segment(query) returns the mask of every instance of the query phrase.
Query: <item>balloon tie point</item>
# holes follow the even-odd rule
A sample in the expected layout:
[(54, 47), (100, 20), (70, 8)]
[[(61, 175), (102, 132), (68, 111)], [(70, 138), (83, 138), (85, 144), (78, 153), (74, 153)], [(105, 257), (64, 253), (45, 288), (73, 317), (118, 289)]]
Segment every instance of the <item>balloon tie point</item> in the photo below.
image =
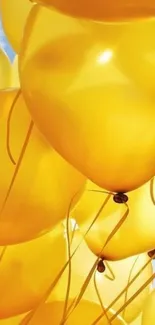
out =
[(114, 202), (120, 204), (127, 203), (128, 199), (128, 196), (125, 194), (121, 192), (119, 193), (114, 194), (113, 198)]
[(153, 250), (152, 250), (148, 252), (148, 256), (154, 260), (155, 258), (155, 249)]
[(97, 265), (97, 271), (100, 273), (104, 273), (105, 269), (106, 269), (103, 259), (100, 259)]

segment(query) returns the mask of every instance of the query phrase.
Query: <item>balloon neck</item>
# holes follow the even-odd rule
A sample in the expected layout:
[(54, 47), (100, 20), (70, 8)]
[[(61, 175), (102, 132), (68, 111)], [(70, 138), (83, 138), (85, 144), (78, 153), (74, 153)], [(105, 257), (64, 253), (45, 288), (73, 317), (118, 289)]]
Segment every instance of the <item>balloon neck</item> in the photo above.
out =
[(120, 204), (126, 203), (128, 200), (128, 196), (126, 194), (119, 192), (121, 193), (116, 193), (113, 197), (114, 202)]

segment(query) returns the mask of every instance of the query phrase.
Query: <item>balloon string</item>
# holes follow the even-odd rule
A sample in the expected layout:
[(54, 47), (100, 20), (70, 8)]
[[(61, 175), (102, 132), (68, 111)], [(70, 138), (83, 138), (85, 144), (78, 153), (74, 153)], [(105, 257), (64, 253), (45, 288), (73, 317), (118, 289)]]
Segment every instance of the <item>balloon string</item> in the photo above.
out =
[(95, 262), (88, 275), (80, 291), (80, 292), (75, 301), (75, 303), (72, 310), (71, 311), (68, 315), (66, 321), (68, 318), (74, 310), (77, 307), (81, 300), (91, 279), (99, 261), (101, 257), (104, 250), (104, 249), (109, 242), (119, 229), (122, 225), (126, 219), (128, 215), (129, 211), (128, 205), (125, 202), (125, 207), (126, 205), (127, 209), (120, 221), (119, 221), (110, 234), (107, 239), (100, 252), (99, 256)]
[[(107, 204), (110, 198), (111, 198), (111, 194), (109, 194), (106, 198), (101, 206), (98, 211), (95, 217), (85, 233), (81, 242), (85, 239), (90, 230), (98, 218), (104, 208)], [(76, 297), (71, 304), (68, 309), (68, 315), (71, 314), (69, 313), (72, 308), (74, 305), (76, 301)], [(92, 271), (91, 275), (90, 280), (92, 276), (94, 271), (92, 270), (94, 268), (91, 269)], [(97, 260), (96, 265), (97, 265), (99, 259), (97, 257)], [(86, 283), (86, 289), (87, 287), (89, 283), (89, 281), (87, 285)], [(95, 270), (96, 266), (95, 266), (94, 270)]]
[(154, 176), (150, 181), (150, 193), (151, 199), (154, 205), (155, 205), (155, 201), (154, 192)]
[[(33, 318), (33, 317), (39, 308), (45, 303), (52, 291), (55, 287), (60, 279), (62, 275), (66, 269), (69, 263), (69, 259), (62, 268), (58, 274), (55, 279), (45, 293), (42, 298), (37, 305), (35, 309), (33, 309), (33, 310), (27, 319), (25, 325), (29, 324), (29, 323)], [(97, 219), (99, 215), (108, 202), (111, 196), (112, 195), (108, 195), (106, 199), (104, 201), (91, 224), (83, 236), (83, 237), (80, 242), (71, 255), (70, 259), (72, 259), (75, 254), (84, 240), (86, 236)], [(76, 196), (77, 195), (81, 192), (79, 190), (78, 193), (75, 194), (72, 199), (71, 201), (72, 203)], [(68, 307), (68, 311), (70, 308), (71, 307)], [(22, 322), (19, 324), (22, 325)]]
[(13, 112), (13, 111), (18, 100), (21, 94), (21, 88), (17, 93), (13, 101), (8, 115), (7, 124), (7, 131), (6, 142), (7, 152), (10, 159), (13, 164), (16, 165), (16, 163), (13, 157), (10, 146), (10, 135), (11, 131), (10, 133), (11, 125), (11, 119)]
[[(127, 285), (120, 293), (110, 304), (106, 309), (106, 312), (113, 307), (113, 306), (122, 296), (134, 282), (140, 275), (144, 270), (151, 262), (155, 256), (155, 253), (144, 265), (141, 269), (133, 278)], [(104, 315), (104, 313), (103, 313), (90, 325), (95, 325), (101, 320)]]
[(77, 225), (75, 221), (74, 226), (72, 232), (70, 242), (70, 244), (71, 246), (75, 235)]
[[(125, 291), (125, 296), (124, 305), (127, 301), (128, 289), (129, 289), (128, 285), (129, 285), (131, 279), (132, 273), (137, 262), (140, 256), (140, 254), (135, 260), (131, 268), (128, 279), (126, 293)], [(125, 315), (126, 309), (124, 308), (122, 316), (123, 316), (124, 319), (125, 317)]]
[(112, 192), (110, 192), (102, 190), (86, 189), (88, 190), (86, 191), (99, 193), (106, 194), (110, 195), (108, 194), (113, 195), (115, 194)]
[(113, 321), (123, 310), (125, 308), (141, 293), (154, 279), (155, 277), (155, 273), (153, 273), (153, 275), (143, 284), (131, 298), (115, 313), (110, 320)]
[(4, 254), (5, 254), (8, 247), (6, 245), (5, 248), (4, 246), (0, 255), (0, 262), (1, 262), (4, 256)]
[(111, 273), (111, 277), (106, 274), (103, 275), (108, 279), (112, 281), (114, 281), (116, 277), (115, 276), (114, 271), (113, 273), (112, 269), (107, 261), (104, 261), (104, 263), (106, 267), (109, 271)]
[(69, 221), (70, 213), (72, 205), (73, 200), (71, 200), (68, 210), (66, 221), (66, 226), (67, 238), (67, 242), (68, 260), (69, 261), (68, 268), (68, 280), (66, 294), (64, 306), (64, 309), (62, 319), (60, 323), (60, 325), (62, 325), (63, 324), (66, 317), (68, 305), (70, 292), (71, 284), (72, 267), (71, 252), (70, 234), (70, 225)]
[(107, 321), (109, 325), (112, 325), (111, 320), (109, 319), (108, 315), (105, 310), (105, 308), (103, 304), (102, 299), (100, 295), (100, 294), (97, 284), (96, 277), (96, 273), (98, 272), (95, 272), (94, 275), (94, 285), (97, 296), (100, 304), (102, 308), (103, 312), (105, 312), (105, 315), (107, 319)]
[(5, 198), (1, 208), (0, 211), (0, 216), (1, 218), (4, 209), (9, 197), (13, 186), (19, 170), (24, 156), (25, 152), (27, 148), (32, 131), (34, 125), (33, 121), (31, 121), (29, 127), (24, 143), (19, 157), (18, 161), (16, 165), (15, 171), (14, 173), (10, 184)]

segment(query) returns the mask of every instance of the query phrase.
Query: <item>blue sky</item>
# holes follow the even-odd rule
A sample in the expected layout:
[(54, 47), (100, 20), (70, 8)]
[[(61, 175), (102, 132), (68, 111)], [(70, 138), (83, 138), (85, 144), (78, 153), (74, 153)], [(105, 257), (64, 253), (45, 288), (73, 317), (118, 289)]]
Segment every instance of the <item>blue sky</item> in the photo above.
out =
[(12, 49), (7, 40), (3, 31), (2, 25), (0, 20), (0, 48), (2, 48), (8, 55), (11, 61), (12, 61), (15, 55), (15, 54)]

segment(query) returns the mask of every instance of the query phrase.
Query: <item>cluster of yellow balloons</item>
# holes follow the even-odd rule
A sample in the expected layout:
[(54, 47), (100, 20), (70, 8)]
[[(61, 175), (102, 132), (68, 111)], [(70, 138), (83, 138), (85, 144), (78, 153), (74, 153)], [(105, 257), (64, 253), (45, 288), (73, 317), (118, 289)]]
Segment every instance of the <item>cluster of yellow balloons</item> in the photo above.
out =
[(154, 193), (155, 159), (155, 49), (154, 41), (155, 25), (155, 0), (109, 0), (72, 0), (0, 0), (0, 12), (4, 31), (16, 55), (12, 64), (4, 52), (0, 49), (0, 258), (0, 325), (97, 325), (155, 325), (155, 292), (152, 286), (155, 276), (152, 266), (152, 261), (155, 257), (155, 197)]

